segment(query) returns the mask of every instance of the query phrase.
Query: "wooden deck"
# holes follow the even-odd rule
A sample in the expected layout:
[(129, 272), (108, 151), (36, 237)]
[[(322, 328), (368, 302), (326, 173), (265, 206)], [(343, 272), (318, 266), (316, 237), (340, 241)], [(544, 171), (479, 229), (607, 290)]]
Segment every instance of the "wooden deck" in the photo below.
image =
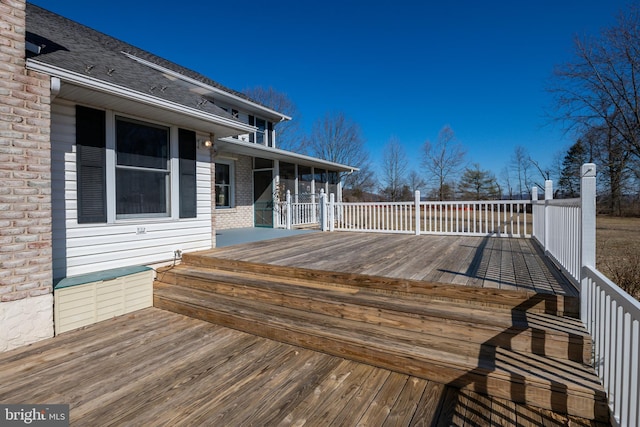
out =
[(577, 291), (544, 256), (533, 240), (529, 239), (427, 235), (416, 236), (412, 235), (337, 232), (333, 233), (314, 233), (233, 246), (201, 252), (218, 258), (302, 268), (454, 284), (463, 286), (524, 291), (559, 295), (578, 296)]
[(104, 426), (180, 426), (184, 425), (253, 426), (387, 426), (528, 426), (603, 425), (466, 391), (407, 375), (273, 341), (159, 309), (151, 308), (109, 320), (16, 350), (0, 354), (0, 403), (58, 403), (70, 405), (71, 425)]
[(142, 310), (0, 355), (0, 403), (68, 403), (73, 425), (251, 425), (370, 426), (397, 425), (451, 426), (607, 425), (606, 396), (589, 366), (592, 342), (577, 317), (577, 293), (529, 240), (519, 239), (338, 233), (311, 233), (288, 238), (245, 244), (184, 255), (182, 264), (159, 273), (154, 290), (154, 308)]

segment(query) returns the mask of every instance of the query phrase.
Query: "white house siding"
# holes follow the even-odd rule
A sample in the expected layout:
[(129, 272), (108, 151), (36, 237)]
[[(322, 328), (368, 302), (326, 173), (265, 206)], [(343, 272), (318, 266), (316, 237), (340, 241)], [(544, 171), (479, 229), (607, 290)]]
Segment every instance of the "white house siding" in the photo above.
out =
[[(197, 218), (187, 219), (156, 218), (152, 219), (117, 220), (113, 223), (99, 224), (77, 224), (77, 196), (75, 150), (75, 104), (57, 99), (52, 106), (52, 151), (53, 223), (53, 274), (56, 279), (125, 266), (156, 264), (173, 260), (175, 251), (180, 250), (185, 252), (212, 248), (212, 223), (211, 218), (212, 180), (209, 149), (198, 149), (197, 160)], [(172, 195), (172, 201), (178, 200)]]

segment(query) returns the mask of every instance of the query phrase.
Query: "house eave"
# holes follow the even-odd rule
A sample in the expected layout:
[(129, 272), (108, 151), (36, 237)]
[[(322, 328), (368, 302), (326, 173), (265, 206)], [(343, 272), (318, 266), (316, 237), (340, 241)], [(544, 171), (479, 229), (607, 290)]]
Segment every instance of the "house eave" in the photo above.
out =
[(232, 138), (219, 138), (216, 144), (217, 155), (224, 156), (225, 154), (230, 155), (237, 154), (283, 161), (307, 166), (320, 167), (339, 172), (346, 172), (351, 173), (359, 170), (359, 168), (325, 160), (310, 156), (296, 153), (289, 151), (248, 142), (242, 141)]
[(260, 115), (273, 121), (286, 121), (291, 120), (291, 117), (247, 99), (197, 80), (166, 68), (128, 53), (122, 52), (125, 56), (146, 66), (195, 86), (199, 87), (209, 92), (214, 94), (222, 100), (232, 105), (242, 105), (248, 111)]
[[(256, 127), (231, 119), (213, 114), (151, 95), (143, 93), (88, 76), (83, 75), (55, 66), (31, 59), (27, 59), (26, 65), (27, 69), (43, 73), (56, 78), (64, 83), (100, 93), (137, 104), (141, 104), (170, 113), (175, 116), (191, 117), (191, 123), (201, 122), (203, 128), (215, 129), (215, 135), (221, 137), (255, 132)], [(76, 99), (77, 102), (83, 99)]]

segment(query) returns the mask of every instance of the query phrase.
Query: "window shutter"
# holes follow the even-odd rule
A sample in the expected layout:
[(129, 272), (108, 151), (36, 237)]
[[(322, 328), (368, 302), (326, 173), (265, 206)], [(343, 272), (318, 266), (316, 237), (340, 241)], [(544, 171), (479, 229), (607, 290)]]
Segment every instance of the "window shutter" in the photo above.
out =
[(182, 129), (179, 129), (179, 198), (180, 201), (179, 212), (180, 218), (195, 218), (197, 214), (196, 175), (196, 136), (195, 132)]
[[(248, 124), (252, 126), (255, 126), (255, 117), (251, 115), (248, 115), (248, 119), (249, 123)], [(256, 134), (253, 133), (249, 134), (249, 142), (255, 142), (255, 135)]]
[(106, 128), (105, 113), (106, 112), (76, 105), (76, 151), (77, 173), (77, 217), (78, 223), (103, 223), (107, 221), (106, 197)]

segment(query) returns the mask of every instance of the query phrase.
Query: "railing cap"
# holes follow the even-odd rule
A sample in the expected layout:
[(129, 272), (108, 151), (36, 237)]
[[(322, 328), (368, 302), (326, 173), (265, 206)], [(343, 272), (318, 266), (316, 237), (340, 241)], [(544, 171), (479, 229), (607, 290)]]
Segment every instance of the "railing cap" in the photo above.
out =
[(596, 165), (593, 163), (586, 163), (581, 166), (581, 177), (595, 177), (596, 175)]

